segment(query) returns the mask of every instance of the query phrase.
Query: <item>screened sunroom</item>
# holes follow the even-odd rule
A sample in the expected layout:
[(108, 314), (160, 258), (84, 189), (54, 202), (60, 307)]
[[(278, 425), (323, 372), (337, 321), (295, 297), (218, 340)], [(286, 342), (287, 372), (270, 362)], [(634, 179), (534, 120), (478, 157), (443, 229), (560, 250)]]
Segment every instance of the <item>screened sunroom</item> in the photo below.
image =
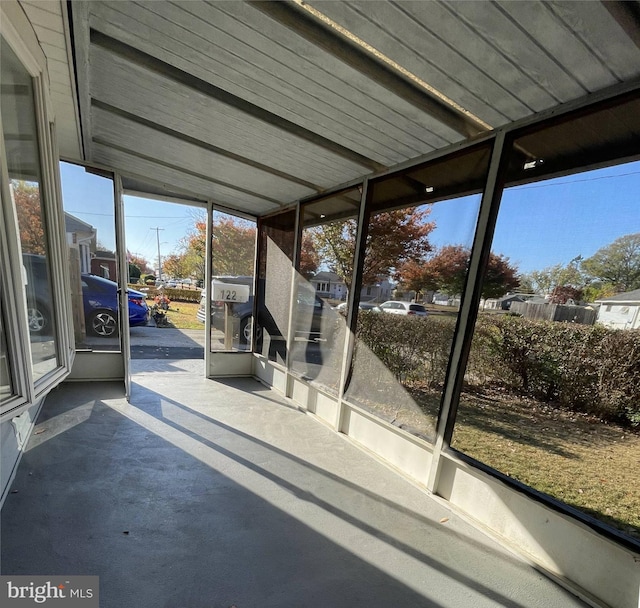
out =
[[(637, 2), (319, 2), (6, 0), (0, 3), (2, 175), (2, 424), (2, 564), (5, 577), (99, 577), (100, 606), (605, 606), (635, 608), (640, 600), (640, 335), (637, 329), (604, 325), (601, 306), (640, 289), (640, 14)], [(125, 208), (127, 197), (195, 209), (202, 219), (202, 266), (197, 276), (201, 339), (139, 323), (131, 314), (147, 293), (128, 279), (131, 245)], [(114, 282), (112, 305), (100, 310), (85, 297), (95, 276)], [(222, 221), (244, 227), (242, 246), (215, 231)], [(229, 256), (249, 258), (249, 271), (226, 273)], [(162, 213), (157, 215), (158, 272)]]

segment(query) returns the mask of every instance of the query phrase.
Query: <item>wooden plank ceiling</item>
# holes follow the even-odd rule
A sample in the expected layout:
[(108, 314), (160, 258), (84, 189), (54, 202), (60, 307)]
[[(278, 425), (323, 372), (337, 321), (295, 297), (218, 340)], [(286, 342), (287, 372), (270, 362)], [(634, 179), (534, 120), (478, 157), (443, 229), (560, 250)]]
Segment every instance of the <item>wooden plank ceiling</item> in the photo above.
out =
[(130, 187), (209, 201), (238, 212), (259, 216), (304, 197), (401, 163), (483, 132), (640, 76), (640, 23), (637, 3), (524, 1), (520, 2), (323, 2), (205, 2), (196, 1), (70, 2), (84, 155), (83, 160), (122, 171)]

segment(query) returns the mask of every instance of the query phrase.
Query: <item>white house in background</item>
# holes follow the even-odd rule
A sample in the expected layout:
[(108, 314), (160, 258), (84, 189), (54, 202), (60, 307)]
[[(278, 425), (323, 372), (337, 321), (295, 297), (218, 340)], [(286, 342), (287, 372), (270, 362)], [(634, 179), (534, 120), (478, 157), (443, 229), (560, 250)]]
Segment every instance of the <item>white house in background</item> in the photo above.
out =
[(329, 298), (339, 300), (346, 300), (347, 294), (347, 288), (344, 282), (335, 272), (323, 271), (318, 273), (308, 281), (313, 285), (317, 295), (322, 298)]
[(431, 303), (438, 305), (445, 306), (459, 307), (461, 303), (461, 296), (451, 296), (439, 292), (435, 292), (432, 297)]
[(495, 298), (481, 299), (480, 304), (480, 310), (508, 310), (511, 308), (511, 304), (515, 302), (524, 302), (532, 296), (528, 296), (525, 294), (507, 294), (499, 298)]
[(391, 299), (393, 299), (393, 293), (397, 285), (391, 283), (388, 279), (384, 279), (373, 285), (364, 286), (361, 291), (360, 298), (360, 302), (374, 302), (381, 303)]
[[(322, 298), (327, 298), (345, 301), (348, 295), (348, 290), (346, 284), (336, 273), (328, 271), (323, 271), (318, 273), (313, 277), (308, 280), (315, 289), (317, 295)], [(361, 302), (376, 302), (380, 303), (392, 298), (395, 285), (386, 278), (373, 285), (363, 286), (360, 296)]]
[(623, 329), (635, 329), (640, 328), (640, 289), (628, 292), (619, 294), (600, 300), (596, 300), (595, 303), (600, 305), (596, 322), (612, 328)]
[(96, 229), (91, 225), (70, 214), (65, 211), (65, 230), (67, 239), (67, 243), (70, 248), (78, 250), (78, 257), (81, 273), (90, 273), (92, 255), (96, 250)]

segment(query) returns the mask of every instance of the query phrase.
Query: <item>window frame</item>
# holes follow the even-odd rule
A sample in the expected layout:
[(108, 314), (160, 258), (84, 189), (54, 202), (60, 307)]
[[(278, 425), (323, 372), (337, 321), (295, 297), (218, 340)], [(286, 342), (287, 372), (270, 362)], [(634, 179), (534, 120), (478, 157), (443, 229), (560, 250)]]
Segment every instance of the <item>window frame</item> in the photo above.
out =
[[(425, 164), (452, 157), (484, 143), (489, 143), (491, 150), (488, 173), (483, 184), (481, 201), (472, 248), (472, 254), (466, 281), (462, 294), (461, 306), (445, 381), (445, 389), (436, 427), (436, 442), (433, 446), (431, 465), (428, 472), (427, 489), (437, 495), (442, 471), (445, 462), (454, 462), (456, 466), (470, 466), (538, 503), (569, 517), (578, 524), (585, 525), (598, 535), (637, 552), (640, 542), (585, 513), (518, 481), (455, 449), (450, 444), (456, 420), (460, 393), (479, 306), (483, 277), (487, 264), (503, 190), (507, 185), (507, 165), (513, 140), (526, 133), (533, 133), (593, 113), (606, 106), (615, 106), (640, 95), (640, 87), (636, 81), (616, 86), (564, 105), (509, 124), (471, 140), (460, 142), (398, 165), (374, 175), (337, 186), (319, 195), (312, 195), (297, 201), (298, 210), (307, 203), (313, 203), (334, 193), (356, 186), (362, 193), (354, 267), (354, 283), (347, 302), (347, 328), (354, 332), (361, 285), (362, 261), (366, 228), (371, 210), (368, 205), (368, 191), (379, 179)], [(353, 407), (341, 394), (338, 400), (338, 420), (334, 427), (340, 433), (345, 407)], [(344, 365), (348, 366), (353, 357), (353, 340), (346, 340)], [(584, 166), (595, 168), (600, 164), (595, 162)], [(619, 158), (627, 158), (628, 154), (622, 154)]]
[[(571, 505), (522, 482), (459, 450), (450, 444), (457, 419), (457, 410), (480, 303), (482, 285), (503, 195), (507, 188), (523, 182), (509, 180), (508, 171), (519, 138), (549, 129), (554, 129), (579, 118), (596, 114), (607, 108), (614, 108), (632, 100), (640, 99), (640, 87), (631, 85), (618, 88), (609, 95), (605, 93), (588, 103), (578, 105), (558, 114), (554, 112), (544, 117), (510, 125), (497, 131), (495, 142), (495, 157), (491, 161), (487, 186), (480, 210), (481, 217), (472, 248), (472, 258), (467, 282), (463, 291), (463, 303), (467, 302), (469, 309), (461, 320), (460, 343), (454, 364), (450, 366), (445, 384), (449, 392), (446, 411), (441, 410), (437, 433), (438, 441), (438, 458), (433, 458), (428, 487), (432, 491), (437, 492), (442, 463), (441, 453), (454, 462), (469, 465), (533, 500), (586, 526), (601, 536), (613, 541), (619, 545), (637, 552), (640, 547), (640, 541), (630, 535), (626, 534)], [(542, 171), (539, 181), (576, 173), (613, 164), (610, 160), (604, 161), (597, 159), (579, 167), (547, 174)], [(627, 154), (621, 153), (616, 160), (632, 158)]]
[[(65, 260), (65, 240), (57, 148), (52, 107), (47, 86), (46, 61), (38, 45), (33, 32), (21, 13), (16, 12), (13, 3), (1, 6), (0, 35), (11, 48), (30, 77), (33, 85), (33, 96), (41, 180), (42, 210), (44, 219), (52, 294), (55, 332), (56, 367), (34, 382), (31, 355), (31, 347), (23, 282), (22, 250), (19, 235), (16, 208), (11, 194), (6, 154), (2, 155), (0, 170), (2, 176), (0, 226), (4, 235), (0, 250), (3, 268), (0, 284), (4, 309), (12, 313), (6, 315), (4, 331), (6, 336), (8, 362), (13, 394), (0, 406), (0, 422), (13, 418), (35, 404), (68, 375), (71, 369), (75, 352), (70, 329), (71, 313), (64, 284), (68, 279), (68, 269)], [(0, 143), (5, 151), (3, 131), (0, 127)]]

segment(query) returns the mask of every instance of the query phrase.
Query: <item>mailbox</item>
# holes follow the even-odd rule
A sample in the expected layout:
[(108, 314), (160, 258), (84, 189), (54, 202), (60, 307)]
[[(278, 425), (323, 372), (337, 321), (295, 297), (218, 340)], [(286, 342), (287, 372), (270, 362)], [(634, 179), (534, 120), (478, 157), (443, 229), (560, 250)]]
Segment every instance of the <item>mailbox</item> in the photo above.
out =
[(211, 284), (212, 302), (224, 302), (224, 344), (225, 350), (232, 350), (233, 334), (234, 330), (232, 313), (234, 304), (242, 304), (248, 302), (250, 298), (250, 289), (249, 285), (225, 282), (214, 279)]
[(228, 283), (214, 280), (212, 283), (212, 301), (219, 301), (230, 304), (239, 303), (245, 303), (249, 301), (250, 291), (250, 287), (247, 285)]

